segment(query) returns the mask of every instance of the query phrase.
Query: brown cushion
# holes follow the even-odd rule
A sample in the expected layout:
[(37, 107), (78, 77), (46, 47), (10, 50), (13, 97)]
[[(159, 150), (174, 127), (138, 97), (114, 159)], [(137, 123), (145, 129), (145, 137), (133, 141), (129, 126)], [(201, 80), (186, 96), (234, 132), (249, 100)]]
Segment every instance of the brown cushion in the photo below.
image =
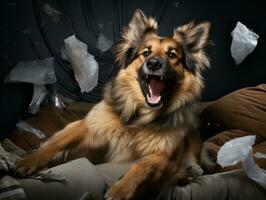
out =
[(75, 102), (70, 104), (63, 110), (56, 109), (53, 105), (48, 105), (44, 107), (34, 116), (25, 121), (35, 128), (40, 130), (46, 134), (46, 138), (43, 140), (39, 139), (38, 137), (31, 133), (26, 132), (21, 130), (16, 130), (9, 135), (8, 138), (21, 148), (27, 151), (38, 148), (41, 142), (45, 141), (47, 139), (55, 133), (65, 127), (65, 125), (73, 121), (83, 118), (93, 106), (94, 104), (87, 103), (81, 102)]
[[(243, 137), (249, 135), (251, 135), (251, 133), (243, 130), (233, 129), (235, 130), (230, 130), (222, 132), (216, 135), (204, 142), (204, 146), (209, 149), (217, 155), (217, 153), (222, 145), (228, 141), (235, 138), (239, 137)], [(255, 143), (253, 146), (253, 153), (259, 152), (262, 153), (266, 154), (266, 141), (262, 137), (258, 136), (257, 135)], [(266, 159), (264, 158), (258, 158), (254, 157), (255, 162), (262, 168), (266, 169)], [(220, 168), (218, 169), (220, 172), (233, 170), (236, 169), (241, 169), (241, 163), (238, 164), (233, 166), (232, 166), (224, 168)]]
[(255, 87), (250, 87), (241, 89), (231, 93), (219, 99), (209, 106), (202, 112), (201, 117), (202, 124), (201, 129), (202, 135), (206, 137), (212, 136), (218, 133), (226, 130), (237, 129), (241, 129), (257, 135), (261, 137), (266, 138), (266, 84), (262, 84)]
[[(266, 84), (262, 84), (255, 87), (250, 87), (241, 89), (231, 93), (219, 99), (210, 105), (202, 112), (201, 117), (202, 124), (201, 127), (201, 134), (207, 138), (209, 138), (204, 145), (213, 152), (217, 153), (221, 146), (226, 142), (234, 138), (241, 137), (249, 135), (256, 135), (256, 142), (253, 148), (254, 153), (259, 152), (266, 154)], [(255, 158), (255, 162), (262, 168), (266, 169), (266, 159), (262, 158)], [(225, 168), (219, 170), (224, 171), (241, 168), (240, 164), (234, 166)], [(210, 138), (208, 137), (213, 136)]]

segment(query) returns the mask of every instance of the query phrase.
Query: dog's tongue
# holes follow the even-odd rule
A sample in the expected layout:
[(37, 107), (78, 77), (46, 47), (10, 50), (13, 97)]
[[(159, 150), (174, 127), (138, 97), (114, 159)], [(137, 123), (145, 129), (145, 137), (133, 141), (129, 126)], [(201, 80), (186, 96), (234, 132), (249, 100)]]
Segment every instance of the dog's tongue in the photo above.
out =
[(161, 81), (160, 80), (155, 78), (151, 78), (149, 82), (150, 95), (148, 99), (150, 103), (157, 103), (159, 102), (161, 98), (161, 94), (163, 91), (165, 87), (165, 83)]

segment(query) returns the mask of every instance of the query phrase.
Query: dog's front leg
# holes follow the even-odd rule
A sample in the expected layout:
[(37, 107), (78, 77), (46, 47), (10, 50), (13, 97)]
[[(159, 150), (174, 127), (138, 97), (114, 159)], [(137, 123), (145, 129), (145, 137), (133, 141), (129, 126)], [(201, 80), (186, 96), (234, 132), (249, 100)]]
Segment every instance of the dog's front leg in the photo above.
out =
[(166, 154), (162, 153), (157, 153), (146, 157), (142, 160), (133, 165), (129, 170), (123, 177), (123, 178), (116, 182), (109, 190), (104, 197), (108, 200), (125, 200), (134, 198), (143, 192), (143, 190), (153, 189), (157, 186), (162, 184), (164, 179), (167, 179), (168, 174), (169, 170), (169, 166), (171, 162)]
[(19, 160), (15, 163), (15, 170), (18, 175), (23, 176), (27, 176), (33, 174), (41, 169), (46, 167), (49, 162), (53, 159), (56, 154), (63, 150), (67, 148), (68, 146), (77, 144), (83, 140), (86, 136), (87, 131), (88, 131), (83, 120), (79, 120), (81, 121), (76, 121), (71, 123), (68, 125), (62, 130), (58, 132), (52, 137), (39, 149), (33, 153)]

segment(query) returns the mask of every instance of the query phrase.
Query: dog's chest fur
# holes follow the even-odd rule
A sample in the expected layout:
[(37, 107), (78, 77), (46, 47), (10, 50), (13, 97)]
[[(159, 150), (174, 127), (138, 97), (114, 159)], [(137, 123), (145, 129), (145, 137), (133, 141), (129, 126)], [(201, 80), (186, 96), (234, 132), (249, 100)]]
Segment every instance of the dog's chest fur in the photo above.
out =
[[(103, 159), (104, 162), (124, 162), (138, 159), (146, 156), (153, 153), (160, 152), (165, 152), (169, 155), (175, 151), (186, 132), (182, 124), (180, 128), (177, 126), (172, 128), (167, 126), (171, 124), (171, 122), (165, 124), (166, 128), (160, 128), (159, 124), (157, 128), (158, 129), (144, 126), (130, 128), (122, 123), (117, 114), (113, 112), (111, 107), (107, 105), (102, 101), (94, 107), (92, 111), (88, 115), (86, 119), (88, 127), (88, 137), (94, 137), (93, 144), (87, 144), (87, 148), (98, 148), (102, 145), (103, 146), (107, 146), (108, 150), (106, 155)], [(183, 124), (184, 122), (184, 118), (182, 118)]]

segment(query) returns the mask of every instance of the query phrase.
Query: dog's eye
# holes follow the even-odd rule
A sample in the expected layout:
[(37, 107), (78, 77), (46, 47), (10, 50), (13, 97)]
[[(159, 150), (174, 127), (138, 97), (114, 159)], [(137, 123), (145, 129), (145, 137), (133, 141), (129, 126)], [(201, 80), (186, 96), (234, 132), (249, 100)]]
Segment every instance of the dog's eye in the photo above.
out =
[(168, 55), (169, 58), (173, 58), (172, 59), (177, 57), (175, 53), (171, 52), (169, 52)]
[(151, 51), (147, 50), (146, 50), (141, 54), (145, 57), (148, 57), (151, 53)]

